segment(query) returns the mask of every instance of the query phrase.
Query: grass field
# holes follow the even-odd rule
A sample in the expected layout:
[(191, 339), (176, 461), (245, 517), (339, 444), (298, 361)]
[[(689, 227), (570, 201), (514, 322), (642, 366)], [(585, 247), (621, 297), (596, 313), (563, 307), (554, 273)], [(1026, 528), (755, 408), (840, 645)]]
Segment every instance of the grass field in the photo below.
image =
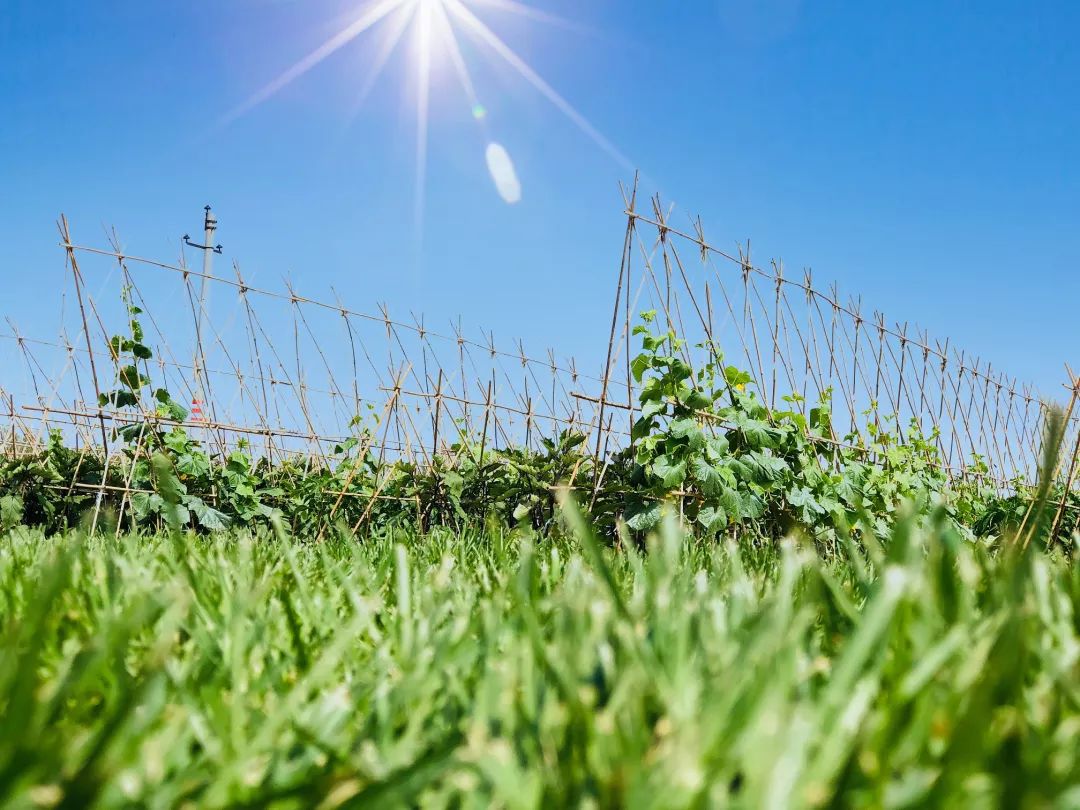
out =
[(496, 532), (389, 533), (308, 543), (275, 534), (155, 535), (101, 539), (14, 529), (0, 542), (0, 797), (5, 806), (554, 807), (789, 807), (824, 806), (1080, 807), (1080, 565), (1036, 550), (989, 549), (962, 539), (944, 519), (901, 519), (886, 547), (873, 542), (829, 561), (809, 543), (699, 542), (667, 522), (644, 549), (600, 547), (572, 511), (550, 535)]
[[(1077, 144), (1080, 3), (893, 3), (883, 15), (798, 0), (642, 3), (551, 0), (272, 0), (176, 2), (0, 0), (0, 78), (0, 162), (3, 325), (0, 329), (0, 810), (106, 809), (738, 810), (1080, 810), (1080, 378), (1074, 370), (1077, 255)], [(178, 211), (198, 198), (202, 228)]]

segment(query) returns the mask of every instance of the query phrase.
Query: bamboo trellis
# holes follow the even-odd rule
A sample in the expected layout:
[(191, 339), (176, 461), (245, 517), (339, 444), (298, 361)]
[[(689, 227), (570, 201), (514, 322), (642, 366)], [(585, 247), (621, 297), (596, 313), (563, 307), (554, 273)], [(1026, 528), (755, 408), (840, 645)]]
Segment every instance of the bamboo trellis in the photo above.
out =
[[(144, 364), (152, 382), (193, 408), (186, 419), (176, 422), (221, 455), (242, 446), (271, 458), (302, 456), (310, 464), (333, 465), (334, 448), (362, 431), (370, 451), (423, 464), (457, 459), (463, 436), (485, 448), (541, 446), (565, 431), (585, 433), (597, 464), (628, 444), (638, 391), (630, 372), (637, 312), (654, 309), (662, 326), (684, 338), (685, 360), (695, 368), (722, 349), (724, 362), (750, 371), (753, 389), (770, 411), (808, 411), (827, 395), (832, 400), (832, 441), (837, 447), (866, 448), (869, 431), (889, 433), (897, 443), (919, 437), (936, 445), (942, 467), (955, 477), (974, 477), (1006, 490), (1037, 475), (1041, 439), (1050, 405), (1027, 385), (950, 344), (875, 311), (865, 312), (859, 300), (817, 285), (809, 269), (791, 277), (779, 261), (765, 268), (753, 263), (748, 244), (728, 253), (707, 242), (700, 219), (677, 228), (657, 197), (641, 207), (636, 185), (623, 193), (627, 218), (606, 353), (582, 369), (573, 358), (527, 353), (522, 341), (497, 343), (491, 332), (467, 332), (459, 321), (431, 327), (420, 314), (392, 315), (386, 305), (369, 312), (303, 295), (288, 281), (281, 290), (255, 285), (235, 263), (231, 275), (199, 273), (181, 258), (172, 263), (128, 255), (113, 235), (107, 248), (79, 244), (62, 217), (59, 227), (69, 280), (61, 335), (54, 339), (25, 336), (9, 319), (7, 366), (0, 382), (0, 420), (7, 454), (33, 453), (55, 429), (78, 446), (96, 448), (107, 459), (120, 448), (116, 428), (158, 418), (145, 409), (117, 409), (99, 405), (100, 393), (116, 388), (119, 365), (109, 341), (128, 327), (121, 292), (136, 307), (154, 357)], [(1069, 487), (1075, 483), (1080, 435), (1077, 401), (1080, 383), (1070, 372), (1066, 452), (1058, 475)]]
[[(769, 411), (800, 411), (805, 417), (825, 397), (831, 403), (833, 443), (857, 449), (871, 444), (869, 434), (887, 432), (893, 442), (903, 444), (917, 437), (936, 445), (942, 466), (954, 477), (973, 476), (1006, 490), (1019, 482), (1031, 483), (1038, 473), (1043, 433), (1052, 401), (982, 359), (878, 311), (865, 311), (858, 297), (843, 297), (835, 285), (818, 287), (809, 268), (792, 277), (778, 260), (763, 268), (752, 261), (749, 242), (728, 253), (707, 241), (701, 219), (690, 219), (685, 227), (675, 225), (657, 196), (641, 211), (636, 187), (625, 192), (627, 229), (614, 309), (605, 378), (608, 386), (632, 391), (629, 399), (610, 407), (633, 409), (634, 387), (630, 372), (633, 318), (642, 310), (655, 310), (659, 323), (685, 340), (684, 358), (693, 368), (722, 352), (723, 361), (750, 372), (755, 391)], [(1080, 379), (1070, 372), (1062, 390), (1068, 399), (1065, 450), (1078, 446), (1080, 423), (1076, 409)], [(1075, 467), (1075, 452), (1065, 457), (1062, 471), (1072, 485), (1075, 475), (1066, 471)]]
[[(225, 452), (243, 438), (250, 448), (270, 456), (299, 453), (326, 463), (331, 448), (378, 422), (379, 448), (413, 461), (430, 462), (435, 455), (446, 455), (461, 436), (477, 437), (489, 447), (523, 446), (539, 450), (544, 439), (566, 431), (596, 431), (598, 407), (588, 396), (597, 392), (602, 375), (581, 371), (573, 357), (527, 353), (523, 342), (499, 343), (492, 332), (467, 333), (459, 321), (432, 328), (421, 315), (395, 316), (383, 305), (374, 313), (304, 296), (288, 281), (282, 291), (252, 285), (234, 264), (232, 278), (198, 272), (182, 262), (169, 263), (128, 255), (115, 242), (109, 249), (76, 244), (61, 219), (62, 242), (77, 309), (70, 307), (59, 339), (24, 336), (10, 320), (8, 334), (1, 335), (22, 368), (20, 391), (9, 380), (1, 389), (8, 412), (0, 416), (17, 447), (40, 447), (51, 429), (61, 428), (75, 440), (112, 450), (116, 443), (113, 427), (152, 417), (135, 409), (120, 410), (97, 405), (100, 394), (117, 386), (118, 362), (109, 340), (129, 327), (120, 292), (125, 289), (155, 356), (145, 364), (154, 387), (166, 388), (176, 400), (192, 404), (192, 415), (177, 424), (197, 433), (209, 447)], [(166, 292), (153, 299), (142, 292), (151, 273), (166, 275)], [(604, 427), (614, 434), (627, 431), (613, 423)], [(198, 289), (205, 281), (211, 292), (205, 299)]]

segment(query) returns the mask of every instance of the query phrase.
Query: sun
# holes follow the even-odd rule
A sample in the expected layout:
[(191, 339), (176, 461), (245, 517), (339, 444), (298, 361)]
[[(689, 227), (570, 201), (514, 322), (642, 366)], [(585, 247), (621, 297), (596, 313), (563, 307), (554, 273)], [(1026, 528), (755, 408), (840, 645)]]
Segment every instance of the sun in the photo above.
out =
[(375, 52), (372, 68), (360, 88), (358, 104), (366, 99), (401, 42), (409, 37), (413, 41), (412, 62), (416, 85), (416, 146), (415, 203), (418, 228), (422, 222), (426, 184), (431, 74), (434, 55), (447, 55), (468, 102), (472, 116), (484, 134), (486, 164), (497, 192), (506, 203), (513, 204), (521, 200), (521, 185), (508, 150), (490, 136), (487, 107), (481, 102), (458, 40), (461, 33), (492, 53), (546, 99), (606, 153), (627, 169), (632, 165), (613, 144), (483, 21), (473, 9), (481, 7), (509, 12), (538, 22), (564, 22), (555, 16), (515, 0), (371, 0), (358, 8), (354, 20), (245, 100), (225, 117), (225, 121), (232, 121), (261, 104), (344, 47), (369, 32)]

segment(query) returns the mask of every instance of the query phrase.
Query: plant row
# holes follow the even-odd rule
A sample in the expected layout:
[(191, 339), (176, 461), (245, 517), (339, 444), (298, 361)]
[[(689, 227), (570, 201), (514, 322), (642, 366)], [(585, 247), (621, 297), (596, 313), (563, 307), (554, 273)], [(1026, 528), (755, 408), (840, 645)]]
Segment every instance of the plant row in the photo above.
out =
[[(1023, 521), (1032, 494), (1020, 481), (1004, 491), (987, 483), (982, 459), (970, 459), (959, 481), (947, 471), (934, 434), (924, 435), (916, 423), (903, 427), (870, 405), (864, 432), (838, 437), (833, 429), (828, 395), (808, 410), (797, 396), (786, 396), (784, 409), (769, 409), (758, 395), (749, 373), (724, 363), (718, 346), (701, 346), (708, 361), (693, 369), (683, 342), (673, 332), (657, 330), (653, 313), (645, 312), (635, 334), (641, 337), (641, 353), (631, 362), (640, 397), (629, 446), (600, 460), (588, 451), (585, 434), (569, 432), (542, 440), (542, 449), (485, 447), (481, 439), (461, 429), (452, 445), (428, 463), (388, 459), (371, 449), (378, 427), (354, 419), (355, 435), (318, 460), (302, 455), (273, 459), (255, 453), (243, 443), (229, 454), (215, 453), (191, 431), (164, 423), (183, 421), (188, 415), (166, 390), (153, 387), (150, 375), (151, 350), (144, 344), (136, 306), (129, 303), (129, 333), (109, 341), (119, 387), (101, 395), (101, 405), (128, 412), (133, 421), (115, 433), (116, 450), (106, 457), (96, 448), (74, 449), (55, 431), (43, 450), (0, 458), (0, 526), (24, 523), (55, 532), (87, 522), (111, 529), (161, 528), (166, 518), (164, 487), (177, 494), (179, 506), (171, 518), (203, 532), (279, 521), (298, 535), (320, 534), (339, 523), (355, 531), (365, 525), (461, 526), (492, 521), (511, 527), (524, 523), (540, 531), (553, 522), (559, 489), (571, 488), (602, 532), (613, 538), (620, 524), (637, 537), (657, 526), (665, 509), (673, 509), (705, 535), (741, 530), (776, 539), (795, 528), (828, 545), (855, 523), (884, 535), (895, 511), (908, 501), (924, 513), (940, 505), (965, 535), (991, 536)], [(1070, 494), (1058, 530), (1063, 537), (1074, 528), (1080, 499)], [(155, 474), (151, 459), (165, 458), (167, 473)]]

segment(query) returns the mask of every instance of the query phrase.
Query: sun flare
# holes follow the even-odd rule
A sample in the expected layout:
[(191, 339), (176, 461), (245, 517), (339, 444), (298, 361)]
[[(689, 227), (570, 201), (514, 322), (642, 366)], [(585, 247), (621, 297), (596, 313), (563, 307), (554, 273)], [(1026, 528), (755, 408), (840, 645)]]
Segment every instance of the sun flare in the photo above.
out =
[(485, 161), (497, 192), (508, 205), (521, 200), (521, 184), (508, 150), (490, 135), (488, 108), (482, 103), (459, 42), (459, 35), (468, 36), (476, 45), (489, 51), (547, 100), (606, 153), (627, 169), (632, 165), (614, 145), (478, 16), (474, 9), (484, 8), (507, 12), (538, 22), (566, 24), (561, 18), (515, 0), (370, 0), (359, 9), (353, 21), (246, 99), (225, 117), (229, 122), (253, 109), (370, 30), (375, 50), (372, 66), (358, 93), (357, 107), (363, 104), (402, 41), (412, 39), (411, 63), (416, 89), (415, 203), (418, 228), (423, 217), (428, 155), (430, 93), (433, 63), (446, 59), (452, 67), (483, 137)]

